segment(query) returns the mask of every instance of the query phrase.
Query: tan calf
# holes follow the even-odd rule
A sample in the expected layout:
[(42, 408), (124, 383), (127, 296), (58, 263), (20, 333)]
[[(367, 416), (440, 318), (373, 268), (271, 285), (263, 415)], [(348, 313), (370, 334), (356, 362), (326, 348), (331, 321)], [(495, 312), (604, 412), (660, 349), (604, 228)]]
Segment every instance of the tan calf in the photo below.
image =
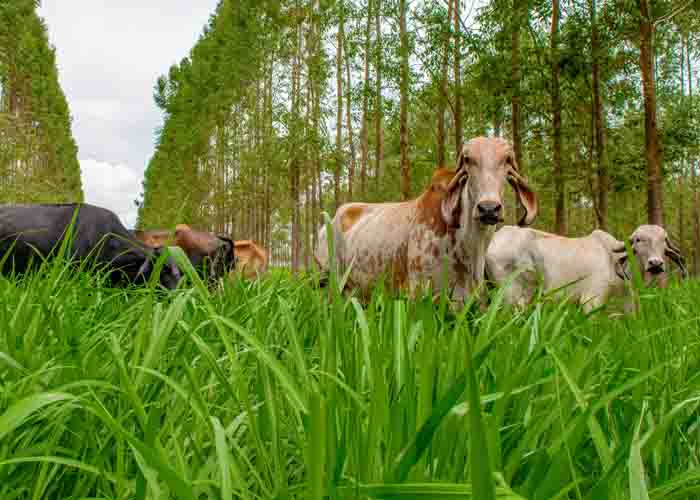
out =
[(267, 271), (268, 261), (268, 255), (266, 250), (258, 245), (253, 240), (238, 240), (234, 242), (237, 262), (236, 269), (230, 274), (233, 275), (239, 273), (244, 277), (248, 279), (254, 279), (259, 277)]

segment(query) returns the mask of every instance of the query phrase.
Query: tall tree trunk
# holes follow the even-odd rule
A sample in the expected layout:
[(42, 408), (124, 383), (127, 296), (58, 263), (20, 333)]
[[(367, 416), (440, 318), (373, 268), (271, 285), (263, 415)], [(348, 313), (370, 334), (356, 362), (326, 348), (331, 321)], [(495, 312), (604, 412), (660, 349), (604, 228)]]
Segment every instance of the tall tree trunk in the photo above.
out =
[[(697, 182), (697, 175), (696, 171), (697, 167), (695, 159), (689, 158), (689, 168), (691, 172), (691, 186), (693, 194), (693, 205), (692, 209), (693, 215), (693, 236), (692, 240), (693, 250), (693, 273), (696, 277), (700, 272), (700, 199)], [(689, 102), (693, 103), (692, 70), (690, 52), (690, 46), (688, 43), (688, 34), (685, 35), (686, 57), (686, 63), (688, 79), (688, 90)]]
[(342, 62), (344, 21), (343, 4), (343, 0), (339, 0), (338, 8), (339, 10), (339, 23), (336, 40), (336, 79), (337, 101), (336, 141), (335, 161), (334, 182), (334, 205), (336, 211), (341, 204), (341, 171), (343, 167), (342, 135), (343, 121), (343, 99), (342, 78), (343, 73)]
[(221, 117), (217, 126), (217, 134), (216, 149), (217, 153), (216, 166), (216, 186), (217, 190), (216, 195), (216, 215), (215, 219), (216, 225), (216, 230), (221, 233), (225, 232), (224, 224), (225, 220), (224, 206), (223, 201), (223, 194), (225, 191), (224, 180), (225, 156), (226, 152), (225, 137), (225, 118)]
[[(678, 231), (679, 239), (678, 243), (681, 254), (684, 254), (685, 246), (685, 216), (684, 212), (685, 182), (685, 150), (681, 154), (678, 187)], [(688, 49), (685, 46), (683, 37), (681, 37), (680, 70), (681, 103), (685, 102), (684, 94), (685, 84), (685, 62), (684, 51)]]
[(360, 132), (361, 152), (360, 179), (360, 189), (362, 198), (366, 197), (366, 186), (369, 156), (369, 145), (368, 141), (369, 129), (369, 94), (370, 90), (369, 83), (370, 48), (372, 9), (372, 0), (368, 0), (367, 7), (367, 17), (364, 46), (364, 75), (363, 90), (362, 113), (362, 123)]
[(318, 198), (318, 185), (317, 164), (319, 153), (316, 138), (318, 132), (319, 120), (319, 116), (317, 112), (319, 108), (316, 85), (314, 87), (312, 100), (313, 104), (312, 125), (314, 140), (312, 146), (313, 150), (312, 154), (311, 177), (311, 195), (312, 227), (314, 228), (312, 236), (312, 243), (314, 250), (317, 246), (318, 242), (317, 232), (320, 225), (319, 221), (320, 217)]
[[(520, 36), (521, 22), (523, 15), (522, 0), (513, 0), (513, 24), (511, 36), (511, 85), (512, 89), (511, 104), (511, 123), (513, 147), (515, 155), (516, 161), (521, 171), (526, 168), (523, 164), (520, 125), (521, 118), (520, 113), (520, 81), (521, 77), (520, 58)], [(527, 9), (524, 14), (527, 15)]]
[(443, 27), (444, 31), (443, 51), (441, 65), (441, 70), (439, 96), (437, 114), (437, 165), (441, 167), (446, 166), (446, 129), (445, 116), (447, 105), (447, 100), (449, 52), (450, 47), (449, 26), (451, 25), (453, 0), (448, 0), (448, 9), (447, 26)]
[(455, 42), (453, 62), (454, 66), (455, 103), (454, 108), (455, 140), (455, 147), (456, 155), (458, 155), (462, 148), (463, 138), (462, 111), (461, 65), (461, 46), (462, 46), (460, 34), (460, 0), (454, 0), (453, 18), (454, 24)]
[(656, 95), (654, 77), (654, 51), (653, 42), (654, 28), (647, 0), (638, 0), (640, 11), (640, 65), (642, 76), (645, 118), (645, 153), (647, 165), (647, 214), (649, 223), (663, 225), (663, 191), (656, 112)]
[(292, 157), (290, 163), (290, 191), (292, 208), (291, 249), (291, 266), (292, 272), (296, 274), (299, 269), (300, 260), (299, 257), (300, 241), (299, 178), (299, 147), (301, 131), (300, 130), (300, 123), (301, 86), (300, 69), (302, 49), (302, 28), (300, 22), (297, 28), (295, 47), (296, 51), (293, 63), (292, 74), (292, 116), (295, 120), (292, 146), (293, 150)]
[[(307, 181), (305, 190), (304, 217), (304, 235), (305, 233), (304, 256), (305, 268), (307, 271), (311, 269), (311, 255), (312, 251), (311, 240), (311, 234), (313, 231), (311, 221), (311, 207), (310, 200), (311, 196), (309, 183)], [(309, 161), (309, 172), (313, 172), (312, 161)]]
[(559, 82), (560, 72), (560, 67), (558, 46), (560, 11), (559, 0), (553, 0), (552, 7), (551, 48), (551, 70), (552, 74), (551, 88), (552, 114), (553, 166), (556, 190), (555, 213), (555, 232), (561, 235), (566, 235), (567, 229), (565, 196), (565, 185), (561, 155), (562, 150), (561, 137), (561, 106)]
[[(348, 200), (353, 201), (353, 186), (356, 170), (356, 152), (353, 133), (351, 99), (352, 84), (351, 80), (350, 61), (349, 51), (345, 50), (346, 85), (346, 89), (345, 93), (346, 97), (346, 125), (350, 154), (350, 158), (348, 174)], [(345, 48), (345, 38), (343, 41), (343, 45)]]
[(383, 110), (381, 89), (382, 81), (382, 49), (381, 22), (381, 12), (382, 0), (375, 0), (375, 27), (376, 33), (375, 54), (376, 76), (375, 134), (376, 147), (375, 158), (375, 163), (376, 181), (378, 186), (384, 172), (384, 151), (382, 121), (383, 121)]
[(598, 30), (596, 0), (591, 1), (591, 39), (593, 60), (592, 65), (592, 84), (595, 131), (595, 148), (598, 171), (598, 177), (597, 208), (596, 212), (598, 227), (603, 230), (608, 230), (608, 197), (610, 180), (607, 166), (606, 143), (606, 130), (604, 109), (601, 94), (600, 71), (600, 60), (604, 56), (600, 46)]
[(314, 14), (312, 18), (311, 28), (312, 33), (311, 38), (313, 56), (309, 60), (311, 66), (308, 71), (309, 75), (311, 95), (310, 100), (312, 104), (312, 116), (311, 120), (312, 134), (311, 191), (312, 231), (312, 243), (314, 250), (318, 243), (318, 230), (321, 225), (321, 213), (320, 158), (320, 85), (320, 72), (318, 66), (321, 60), (321, 30), (319, 21), (321, 13), (320, 0), (314, 0), (313, 5)]
[[(266, 216), (265, 229), (265, 245), (272, 246), (272, 225), (271, 182), (271, 161), (270, 157), (271, 153), (271, 146), (269, 143), (266, 152), (265, 194), (266, 199), (265, 204), (265, 212)], [(274, 73), (274, 54), (270, 59), (270, 65), (268, 74), (267, 85), (268, 89), (267, 94), (267, 130), (266, 134), (269, 141), (273, 135), (273, 106), (272, 89)]]
[(401, 58), (400, 81), (400, 140), (401, 184), (401, 192), (404, 200), (410, 199), (410, 168), (408, 154), (408, 90), (409, 82), (408, 53), (408, 38), (406, 22), (407, 12), (406, 0), (399, 0), (400, 30), (400, 52)]

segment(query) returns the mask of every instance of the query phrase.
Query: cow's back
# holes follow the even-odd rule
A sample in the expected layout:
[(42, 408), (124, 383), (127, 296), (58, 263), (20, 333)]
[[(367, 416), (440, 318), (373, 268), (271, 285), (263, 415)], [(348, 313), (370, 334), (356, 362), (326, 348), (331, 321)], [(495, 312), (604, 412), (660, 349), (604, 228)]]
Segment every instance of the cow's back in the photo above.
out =
[(134, 237), (150, 248), (156, 248), (158, 247), (169, 246), (173, 243), (174, 237), (171, 231), (165, 230), (135, 230), (133, 233)]
[[(75, 215), (75, 221), (72, 230), (69, 254), (72, 258), (81, 259), (91, 255), (100, 256), (111, 250), (105, 235), (130, 241), (134, 238), (111, 211), (88, 204), (39, 204), (32, 205), (0, 206), (0, 256), (12, 248), (12, 256), (6, 260), (5, 270), (13, 267), (19, 271), (25, 270), (31, 258), (37, 252), (46, 257), (52, 255), (62, 243)], [(99, 250), (98, 254), (94, 254), (95, 249)], [(76, 216), (75, 209), (79, 208)]]
[(237, 261), (237, 265), (235, 271), (247, 278), (252, 279), (267, 271), (267, 252), (251, 240), (239, 240), (235, 242), (235, 252)]
[[(105, 234), (111, 233), (127, 239), (133, 238), (114, 214), (108, 210), (88, 204), (43, 204), (35, 205), (0, 206), (0, 248), (5, 249), (19, 236), (18, 244), (30, 245), (47, 254), (62, 240), (74, 217), (72, 249), (77, 257), (84, 257), (89, 250), (93, 248)], [(74, 213), (79, 208), (77, 215)]]
[(407, 278), (407, 251), (409, 240), (415, 219), (415, 202), (404, 202), (402, 203), (353, 203), (341, 206), (333, 222), (333, 230), (336, 256), (343, 270), (352, 265), (349, 280), (352, 287), (357, 287), (365, 294), (369, 293), (376, 280), (384, 274), (392, 282), (401, 287)]
[(550, 291), (566, 287), (560, 294), (575, 298), (582, 302), (592, 301), (593, 306), (602, 303), (610, 293), (615, 278), (608, 250), (597, 231), (583, 237), (569, 238), (529, 228), (520, 228), (507, 226), (496, 232), (489, 249), (487, 260), (490, 272), (495, 275), (497, 281), (502, 283), (506, 275), (516, 270), (526, 271), (516, 279), (515, 292), (507, 292), (506, 297), (513, 296), (511, 303), (521, 303), (529, 301), (534, 290), (533, 272), (541, 277), (545, 291)]

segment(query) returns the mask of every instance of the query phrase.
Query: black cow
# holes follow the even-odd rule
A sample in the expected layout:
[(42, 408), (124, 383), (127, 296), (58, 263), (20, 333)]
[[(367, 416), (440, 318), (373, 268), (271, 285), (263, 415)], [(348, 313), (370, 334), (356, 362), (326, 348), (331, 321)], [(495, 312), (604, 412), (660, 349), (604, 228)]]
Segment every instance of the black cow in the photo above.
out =
[[(132, 236), (112, 211), (92, 205), (70, 203), (72, 204), (0, 205), (0, 260), (5, 259), (1, 271), (6, 273), (13, 270), (19, 274), (27, 271), (31, 262), (40, 263), (41, 259), (37, 257), (36, 252), (47, 258), (53, 257), (60, 247), (75, 215), (71, 243), (67, 250), (67, 256), (78, 262), (89, 259), (96, 264), (107, 269), (114, 285), (122, 283), (126, 277), (129, 282), (142, 283), (148, 280), (162, 249), (150, 249)], [(175, 288), (182, 276), (172, 258), (168, 257), (160, 273), (160, 284), (167, 289)]]

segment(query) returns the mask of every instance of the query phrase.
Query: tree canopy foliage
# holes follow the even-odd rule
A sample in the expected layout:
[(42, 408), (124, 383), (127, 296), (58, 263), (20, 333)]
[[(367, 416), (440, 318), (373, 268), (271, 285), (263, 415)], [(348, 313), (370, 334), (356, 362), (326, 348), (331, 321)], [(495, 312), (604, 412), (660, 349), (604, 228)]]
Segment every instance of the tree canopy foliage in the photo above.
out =
[(144, 227), (171, 225), (181, 221), (256, 239), (279, 250), (296, 267), (309, 263), (323, 209), (332, 213), (338, 202), (396, 200), (421, 193), (437, 164), (452, 165), (459, 143), (477, 135), (502, 135), (513, 142), (520, 165), (541, 196), (538, 227), (577, 236), (597, 227), (606, 228), (622, 239), (643, 221), (663, 222), (684, 248), (698, 248), (697, 176), (700, 136), (698, 78), (700, 7), (697, 1), (637, 0), (541, 1), (493, 0), (472, 3), (459, 0), (289, 0), (281, 2), (221, 1), (190, 55), (157, 80), (154, 96), (165, 116), (148, 169), (139, 222)]
[(59, 83), (54, 50), (49, 44), (46, 26), (36, 13), (37, 2), (33, 0), (4, 0), (0, 5), (0, 201), (4, 203), (82, 201), (83, 197), (76, 143), (72, 137), (70, 110)]

